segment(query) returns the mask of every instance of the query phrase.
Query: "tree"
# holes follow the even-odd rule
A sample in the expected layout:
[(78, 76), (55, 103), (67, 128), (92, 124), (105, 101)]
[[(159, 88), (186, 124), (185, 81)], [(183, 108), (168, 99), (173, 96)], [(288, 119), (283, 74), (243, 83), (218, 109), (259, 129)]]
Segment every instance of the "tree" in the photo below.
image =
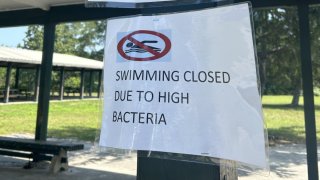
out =
[[(54, 52), (73, 55), (103, 61), (103, 53), (104, 41), (106, 25), (106, 21), (89, 21), (87, 22), (83, 22), (67, 23), (56, 25)], [(33, 25), (28, 27), (23, 43), (19, 45), (19, 47), (32, 50), (42, 50), (43, 42), (43, 26), (37, 25)], [(66, 72), (65, 83), (66, 87), (75, 88), (79, 87), (80, 82), (79, 78), (77, 79), (79, 76), (78, 72)], [(54, 71), (52, 74), (52, 86), (51, 84), (52, 93), (58, 91), (59, 85), (58, 85), (60, 74)]]
[(256, 40), (259, 62), (260, 75), (262, 82), (262, 88), (265, 94), (293, 94), (292, 105), (298, 105), (301, 89), (300, 54), (297, 10), (294, 8), (276, 8), (274, 9), (265, 9), (254, 11), (254, 17)]
[[(320, 7), (317, 6), (313, 6), (315, 7), (310, 8), (310, 21), (311, 45), (313, 72), (314, 87), (319, 90), (320, 86), (320, 51), (319, 53), (320, 45), (320, 32), (319, 28), (320, 24)], [(320, 94), (315, 94), (318, 95)]]
[[(105, 21), (87, 21), (89, 22), (84, 22), (66, 23), (57, 25), (56, 28), (55, 48), (54, 51), (58, 53), (69, 54), (98, 60), (103, 61), (103, 55), (104, 39), (106, 23)], [(19, 47), (27, 49), (36, 50), (42, 50), (43, 36), (43, 26), (37, 25), (29, 26), (22, 44), (19, 45)]]
[(28, 27), (25, 38), (24, 38), (22, 46), (21, 44), (19, 44), (18, 47), (33, 50), (42, 50), (43, 36), (43, 27), (39, 25), (31, 25), (33, 26), (28, 26)]

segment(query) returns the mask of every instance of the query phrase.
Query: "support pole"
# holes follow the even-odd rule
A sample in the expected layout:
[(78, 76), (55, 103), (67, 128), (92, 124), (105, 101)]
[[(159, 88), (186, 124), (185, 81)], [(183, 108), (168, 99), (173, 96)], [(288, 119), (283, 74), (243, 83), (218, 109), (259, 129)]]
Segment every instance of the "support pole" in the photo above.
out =
[(80, 99), (83, 99), (84, 97), (84, 69), (81, 69), (81, 74), (80, 72), (81, 77), (80, 88)]
[(44, 26), (43, 50), (42, 59), (41, 69), (40, 82), (40, 86), (38, 106), (37, 117), (35, 137), (36, 140), (41, 140), (45, 141), (47, 137), (47, 133), (48, 117), (49, 109), (50, 91), (52, 71), (52, 64), (54, 48), (55, 32), (55, 24), (53, 23), (46, 23)]
[(8, 103), (9, 102), (10, 92), (10, 83), (11, 75), (12, 67), (12, 63), (8, 63), (7, 65), (6, 74), (5, 89), (4, 96), (4, 103)]
[(38, 102), (39, 98), (39, 93), (40, 77), (40, 67), (42, 66), (38, 65), (37, 65), (36, 69), (35, 82), (34, 97), (34, 101)]
[(92, 88), (93, 82), (93, 72), (94, 71), (90, 70), (89, 79), (89, 97), (91, 98), (92, 97), (92, 93), (93, 87)]
[(303, 84), (304, 107), (305, 123), (306, 140), (307, 156), (308, 172), (308, 176), (309, 180), (319, 180), (318, 169), (317, 144), (316, 130), (315, 113), (314, 101), (313, 84), (312, 69), (310, 39), (309, 14), (309, 8), (308, 4), (302, 1), (299, 1), (298, 8), (300, 35), (301, 62), (301, 68)]
[(64, 71), (64, 67), (61, 67), (60, 72), (60, 80), (59, 84), (60, 84), (59, 96), (59, 100), (63, 100), (64, 94), (64, 84), (65, 78)]
[(98, 75), (98, 87), (97, 91), (98, 91), (97, 97), (100, 98), (101, 96), (101, 91), (102, 93), (101, 87), (102, 81), (102, 77), (103, 73), (102, 75), (102, 70), (99, 70)]
[[(221, 161), (221, 165), (206, 164), (202, 163), (184, 161), (180, 161), (172, 159), (168, 159), (154, 158), (147, 157), (148, 152), (144, 151), (138, 151), (137, 172), (137, 180), (162, 180), (166, 179), (171, 180), (217, 180), (238, 180), (236, 166), (234, 162)], [(161, 152), (156, 154), (161, 157)]]
[(20, 68), (18, 67), (16, 68), (15, 81), (15, 89), (19, 89), (19, 82), (20, 72)]

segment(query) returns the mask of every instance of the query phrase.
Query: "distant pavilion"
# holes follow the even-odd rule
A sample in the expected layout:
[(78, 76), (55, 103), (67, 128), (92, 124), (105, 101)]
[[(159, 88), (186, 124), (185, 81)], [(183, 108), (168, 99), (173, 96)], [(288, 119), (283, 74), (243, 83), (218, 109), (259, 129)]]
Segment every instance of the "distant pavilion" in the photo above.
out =
[[(0, 47), (0, 67), (6, 68), (5, 79), (5, 84), (4, 88), (0, 87), (0, 101), (3, 97), (3, 102), (7, 104), (10, 100), (19, 101), (31, 100), (38, 101), (40, 80), (40, 72), (42, 57), (42, 52), (40, 51), (6, 47)], [(69, 98), (70, 93), (78, 95), (79, 99), (84, 99), (85, 95), (85, 73), (89, 73), (89, 77), (87, 81), (89, 81), (88, 92), (88, 97), (93, 97), (93, 92), (97, 98), (101, 98), (101, 87), (103, 63), (104, 62), (66, 54), (54, 53), (53, 56), (53, 71), (59, 71), (59, 88), (57, 97), (52, 96), (51, 99), (58, 98), (56, 99), (62, 100), (65, 98)], [(35, 79), (31, 79), (28, 81), (34, 81), (33, 93), (24, 88), (20, 88), (19, 84), (20, 80), (20, 72), (24, 69), (35, 69)], [(80, 86), (76, 88), (74, 87), (65, 87), (65, 71), (80, 72)], [(15, 69), (15, 78), (12, 77), (12, 69)], [(15, 80), (14, 87), (10, 87), (13, 83), (9, 82), (14, 79)], [(98, 84), (95, 92), (93, 86), (94, 83)], [(94, 73), (97, 73), (98, 78), (94, 79)], [(54, 91), (50, 94), (54, 95)]]

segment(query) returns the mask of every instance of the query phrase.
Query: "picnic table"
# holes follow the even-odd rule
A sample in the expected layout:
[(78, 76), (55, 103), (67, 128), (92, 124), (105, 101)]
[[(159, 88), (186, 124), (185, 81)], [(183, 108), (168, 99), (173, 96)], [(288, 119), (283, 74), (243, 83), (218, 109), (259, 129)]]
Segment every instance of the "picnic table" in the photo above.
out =
[[(0, 137), (0, 154), (2, 155), (19, 157), (31, 159), (32, 157), (35, 162), (42, 161), (51, 161), (50, 168), (50, 172), (55, 173), (61, 170), (68, 170), (68, 162), (67, 151), (73, 151), (85, 149), (83, 144), (66, 142), (56, 141), (42, 141), (30, 139), (25, 139), (9, 137)], [(29, 164), (24, 167), (32, 168)]]
[[(15, 97), (15, 98), (19, 96), (19, 90), (17, 89), (10, 89), (9, 92), (9, 97)], [(5, 96), (6, 90), (4, 89), (0, 89), (0, 96), (3, 97)]]

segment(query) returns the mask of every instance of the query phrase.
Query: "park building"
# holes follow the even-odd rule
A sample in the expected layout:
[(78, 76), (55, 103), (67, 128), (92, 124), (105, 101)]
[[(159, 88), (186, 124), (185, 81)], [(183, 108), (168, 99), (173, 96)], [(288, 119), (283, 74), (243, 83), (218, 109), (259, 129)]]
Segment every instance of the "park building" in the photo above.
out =
[[(0, 103), (16, 102), (23, 101), (38, 101), (39, 93), (39, 87), (41, 79), (41, 75), (40, 71), (42, 58), (42, 51), (22, 49), (20, 48), (0, 47)], [(101, 98), (101, 90), (103, 62), (91, 59), (66, 54), (54, 53), (52, 65), (52, 74), (50, 92), (50, 99), (60, 100), (67, 99)]]

